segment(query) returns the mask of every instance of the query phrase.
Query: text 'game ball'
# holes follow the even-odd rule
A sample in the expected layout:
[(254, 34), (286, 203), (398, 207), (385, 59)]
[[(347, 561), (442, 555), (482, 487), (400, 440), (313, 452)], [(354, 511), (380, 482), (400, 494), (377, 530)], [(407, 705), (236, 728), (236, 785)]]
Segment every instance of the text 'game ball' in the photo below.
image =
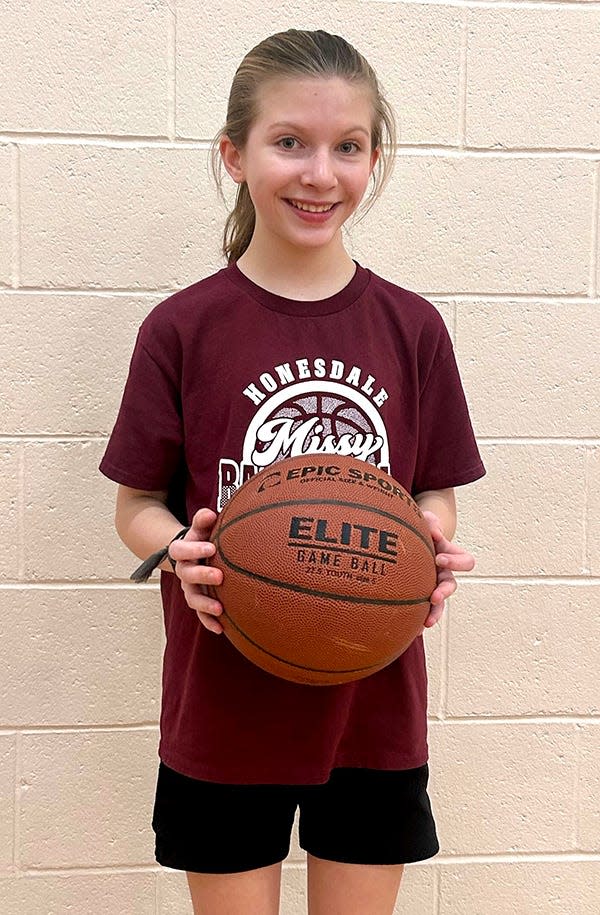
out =
[(211, 538), (217, 550), (210, 564), (223, 570), (223, 584), (210, 593), (223, 604), (222, 624), (226, 635), (245, 657), (270, 673), (298, 683), (320, 685), (341, 683), (369, 676), (395, 660), (421, 632), (430, 608), (429, 599), (436, 585), (435, 551), (428, 527), (415, 501), (392, 477), (372, 465), (348, 456), (309, 454), (280, 461), (250, 478), (233, 496), (219, 516)]

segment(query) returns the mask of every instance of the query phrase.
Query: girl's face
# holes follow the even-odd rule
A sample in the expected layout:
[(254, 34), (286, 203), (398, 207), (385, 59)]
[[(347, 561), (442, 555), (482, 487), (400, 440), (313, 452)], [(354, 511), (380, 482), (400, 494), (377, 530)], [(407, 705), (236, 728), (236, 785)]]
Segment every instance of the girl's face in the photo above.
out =
[(372, 105), (368, 89), (339, 78), (290, 78), (266, 84), (260, 92), (258, 114), (250, 129), (246, 145), (238, 151), (226, 136), (220, 145), (225, 167), (236, 182), (246, 181), (256, 212), (256, 227), (252, 243), (261, 242), (271, 247), (285, 245), (311, 249), (341, 244), (341, 226), (359, 206), (380, 151), (371, 149)]

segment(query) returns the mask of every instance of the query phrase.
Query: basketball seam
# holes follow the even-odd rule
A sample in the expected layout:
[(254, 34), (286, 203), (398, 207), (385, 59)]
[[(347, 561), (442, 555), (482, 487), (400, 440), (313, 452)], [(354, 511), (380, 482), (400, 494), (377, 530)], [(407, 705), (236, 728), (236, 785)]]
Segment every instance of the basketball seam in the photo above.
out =
[(299, 505), (333, 505), (357, 509), (374, 513), (393, 521), (410, 530), (422, 541), (432, 555), (435, 556), (435, 550), (425, 536), (416, 528), (408, 522), (382, 509), (361, 503), (330, 499), (295, 499), (281, 501), (259, 506), (237, 515), (229, 521), (225, 520), (219, 527), (215, 537), (219, 538), (221, 532), (238, 522), (248, 517), (270, 510), (276, 510), (282, 507), (289, 507)]
[(254, 580), (286, 590), (311, 596), (354, 604), (380, 606), (411, 606), (430, 602), (430, 596), (421, 597), (410, 599), (396, 599), (374, 598), (326, 592), (308, 588), (296, 583), (282, 581), (263, 576), (237, 565), (220, 552), (220, 558), (228, 568), (239, 573), (249, 579)]
[[(229, 614), (224, 611), (222, 615), (226, 618), (240, 635), (249, 643), (262, 652), (275, 660), (280, 662), (290, 667), (311, 672), (339, 675), (358, 673), (371, 670), (379, 669), (388, 665), (403, 653), (406, 648), (399, 653), (395, 653), (383, 661), (363, 667), (339, 670), (339, 669), (316, 668), (295, 663), (277, 655), (263, 647), (248, 636), (237, 624)], [(324, 685), (335, 685), (333, 684), (321, 684)]]

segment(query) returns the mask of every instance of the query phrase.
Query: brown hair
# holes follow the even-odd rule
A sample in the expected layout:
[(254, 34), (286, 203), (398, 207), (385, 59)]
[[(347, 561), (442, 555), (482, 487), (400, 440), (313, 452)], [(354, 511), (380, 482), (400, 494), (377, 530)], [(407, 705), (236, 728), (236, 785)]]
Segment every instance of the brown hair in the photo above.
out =
[[(235, 74), (230, 91), (225, 124), (213, 141), (211, 154), (213, 173), (220, 190), (222, 173), (219, 142), (226, 135), (237, 149), (243, 149), (257, 112), (257, 102), (260, 86), (274, 78), (301, 77), (327, 78), (338, 77), (354, 83), (364, 84), (371, 92), (373, 106), (372, 149), (380, 148), (380, 155), (375, 168), (373, 186), (361, 208), (364, 215), (379, 196), (392, 171), (396, 144), (396, 126), (393, 111), (384, 97), (375, 72), (363, 56), (344, 39), (321, 30), (305, 31), (291, 29), (268, 37), (246, 54)], [(238, 187), (234, 207), (226, 221), (223, 239), (223, 253), (229, 263), (237, 260), (247, 249), (253, 234), (255, 222), (255, 211), (246, 183), (242, 182)]]

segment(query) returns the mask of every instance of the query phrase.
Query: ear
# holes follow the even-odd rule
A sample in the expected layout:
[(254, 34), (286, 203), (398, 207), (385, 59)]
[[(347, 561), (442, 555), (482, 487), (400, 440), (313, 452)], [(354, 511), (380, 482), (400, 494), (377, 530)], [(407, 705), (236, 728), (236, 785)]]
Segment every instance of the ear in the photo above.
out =
[(380, 147), (376, 147), (371, 153), (370, 168), (370, 173), (372, 173), (380, 157), (381, 152)]
[(227, 172), (236, 183), (242, 183), (244, 180), (244, 171), (242, 161), (242, 155), (240, 151), (232, 142), (229, 137), (225, 135), (221, 139), (219, 145), (219, 149), (223, 164)]

